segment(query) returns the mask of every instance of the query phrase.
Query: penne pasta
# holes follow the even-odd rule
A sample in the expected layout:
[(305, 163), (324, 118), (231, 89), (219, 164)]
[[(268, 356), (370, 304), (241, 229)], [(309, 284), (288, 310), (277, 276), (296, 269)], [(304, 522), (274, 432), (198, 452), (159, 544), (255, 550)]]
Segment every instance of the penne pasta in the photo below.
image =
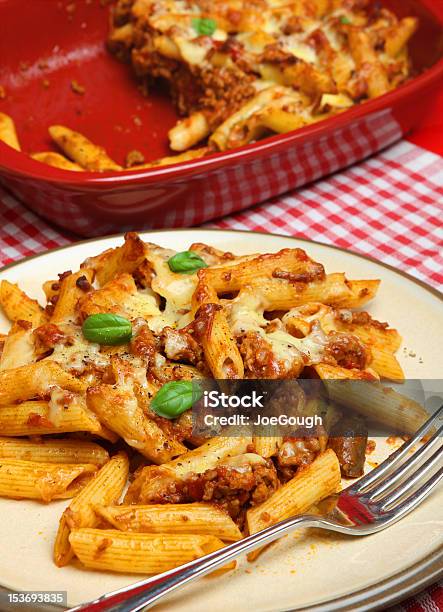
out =
[(4, 437), (0, 437), (0, 459), (15, 459), (27, 461), (63, 464), (92, 464), (97, 466), (101, 466), (109, 460), (109, 453), (103, 448), (97, 444), (86, 441), (70, 439), (48, 439), (39, 441), (27, 440)]
[(243, 361), (228, 324), (224, 310), (220, 304), (216, 293), (209, 284), (204, 284), (204, 280), (200, 280), (193, 297), (193, 306), (200, 329), (200, 338), (205, 356), (213, 376), (220, 379), (229, 379), (242, 378), (244, 373)]
[(126, 169), (126, 171), (131, 170), (140, 170), (159, 167), (180, 163), (203, 157), (211, 152), (209, 147), (199, 147), (201, 148), (191, 150), (177, 155), (163, 157), (147, 163), (133, 166), (130, 168)]
[(334, 301), (335, 306), (346, 308), (360, 308), (375, 297), (380, 284), (380, 280), (363, 280), (361, 281), (347, 281), (347, 285), (351, 292), (351, 295), (347, 295)]
[(72, 529), (89, 528), (94, 527), (98, 524), (99, 520), (93, 508), (97, 504), (105, 505), (118, 502), (128, 478), (129, 464), (127, 456), (123, 453), (119, 453), (106, 463), (89, 483), (78, 494), (63, 513), (60, 522), (54, 546), (54, 560), (58, 567), (64, 566), (71, 560), (73, 553), (69, 540), (69, 536)]
[(296, 515), (305, 513), (309, 508), (323, 499), (337, 492), (341, 479), (339, 462), (334, 452), (330, 448), (314, 460), (310, 465), (299, 471), (295, 477), (285, 484), (263, 503), (248, 510), (247, 515), (247, 522), (249, 533), (253, 534), (277, 522)]
[(253, 438), (253, 443), (255, 448), (255, 452), (259, 455), (263, 457), (268, 458), (276, 454), (283, 441), (283, 438), (278, 436), (264, 436), (262, 437), (257, 437)]
[(328, 274), (323, 281), (317, 281), (309, 283), (292, 283), (284, 279), (275, 278), (269, 279), (262, 279), (250, 286), (255, 288), (256, 292), (261, 298), (266, 310), (288, 310), (296, 306), (312, 302), (319, 302), (330, 305), (343, 305), (353, 298), (352, 293), (346, 282), (344, 275), (339, 273), (334, 274)]
[(211, 535), (227, 542), (240, 540), (242, 535), (238, 527), (227, 513), (210, 504), (200, 503), (191, 503), (189, 504), (168, 504), (125, 506), (95, 506), (96, 513), (114, 528), (126, 532), (169, 534), (182, 534)]
[(31, 158), (38, 162), (46, 164), (59, 169), (81, 172), (85, 171), (81, 166), (71, 161), (64, 156), (60, 154), (53, 152), (49, 151), (45, 152), (35, 153), (31, 155)]
[(144, 467), (130, 485), (124, 503), (149, 503), (150, 499), (164, 483), (173, 482), (181, 479), (191, 473), (199, 474), (214, 468), (221, 461), (247, 452), (248, 447), (252, 442), (252, 437), (236, 437), (228, 438), (218, 437), (212, 439), (191, 451), (170, 462), (165, 463), (158, 468), (153, 466)]
[(398, 56), (401, 51), (405, 50), (407, 44), (409, 40), (418, 28), (418, 22), (417, 18), (411, 17), (405, 17), (399, 21), (399, 23), (389, 31), (386, 38), (385, 51), (389, 56), (394, 58)]
[(57, 499), (66, 499), (72, 497), (84, 487), (97, 470), (97, 466), (92, 464), (63, 464), (27, 461), (12, 459), (2, 459), (0, 463), (0, 497), (6, 497), (16, 499), (35, 499), (47, 502)]
[(404, 381), (405, 377), (402, 369), (397, 359), (390, 351), (378, 346), (372, 346), (371, 351), (372, 359), (370, 363), (370, 367), (377, 372), (378, 375), (382, 378), (399, 382)]
[(100, 385), (88, 389), (87, 396), (87, 404), (90, 409), (104, 425), (119, 435), (131, 446), (135, 448), (146, 457), (156, 463), (164, 463), (176, 456), (187, 452), (186, 447), (174, 439), (169, 439), (155, 422), (147, 418), (132, 389), (117, 389), (110, 385)]
[(184, 151), (190, 148), (208, 136), (210, 132), (210, 127), (204, 114), (199, 112), (191, 115), (187, 118), (179, 122), (169, 131), (168, 135), (170, 142), (171, 149), (175, 151)]
[(100, 172), (114, 170), (120, 170), (123, 168), (117, 164), (109, 157), (104, 149), (94, 144), (83, 135), (64, 126), (58, 125), (54, 125), (49, 128), (50, 136), (66, 155), (85, 170)]
[(8, 335), (4, 340), (3, 349), (0, 356), (0, 371), (11, 369), (27, 365), (31, 363), (36, 359), (34, 342), (32, 329), (23, 328), (19, 323), (15, 323), (12, 327)]
[(17, 135), (15, 124), (12, 118), (4, 113), (0, 112), (0, 140), (10, 147), (18, 151), (22, 150), (21, 149), (19, 141)]
[(47, 360), (43, 360), (36, 363), (12, 369), (0, 371), (0, 407), (16, 402), (44, 396), (51, 392), (51, 388), (56, 386), (73, 393), (81, 393), (86, 391), (87, 383), (67, 373), (63, 368), (53, 361)]
[[(215, 551), (224, 546), (221, 540), (213, 536), (180, 534), (176, 535), (164, 534), (126, 533), (114, 530), (84, 529), (72, 530), (69, 540), (76, 555), (85, 567), (89, 568), (129, 573), (154, 574), (163, 572)], [(236, 567), (234, 562), (226, 570)]]
[(351, 53), (359, 69), (364, 68), (364, 72), (366, 79), (369, 97), (372, 98), (380, 96), (389, 91), (390, 87), (386, 70), (378, 58), (371, 43), (368, 33), (361, 31), (350, 29), (348, 36), (349, 44)]
[(58, 297), (50, 322), (54, 324), (71, 322), (75, 322), (78, 315), (77, 306), (79, 300), (85, 296), (85, 291), (79, 285), (80, 279), (87, 282), (87, 286), (91, 284), (94, 274), (92, 270), (84, 268), (73, 274), (67, 274), (60, 283), (60, 288), (58, 293)]
[(117, 437), (103, 427), (95, 415), (86, 408), (86, 404), (76, 400), (69, 402), (67, 409), (60, 410), (55, 423), (51, 411), (51, 407), (47, 401), (24, 401), (18, 404), (5, 405), (0, 407), (0, 432), (6, 436), (24, 436), (57, 434), (75, 432), (87, 432), (115, 442)]
[(204, 269), (199, 272), (199, 277), (202, 282), (208, 284), (217, 292), (227, 293), (240, 290), (250, 284), (259, 284), (265, 278), (279, 278), (279, 273), (283, 272), (287, 275), (292, 275), (291, 282), (296, 282), (295, 277), (299, 276), (298, 282), (304, 282), (308, 279), (324, 278), (324, 266), (310, 259), (302, 249), (283, 249), (277, 253), (260, 255), (246, 258), (239, 262), (234, 259), (226, 264)]
[(82, 269), (93, 269), (98, 283), (101, 287), (118, 275), (123, 273), (127, 273), (131, 274), (145, 259), (145, 245), (138, 235), (133, 232), (129, 232), (125, 234), (123, 246), (111, 249), (96, 257), (91, 257), (82, 265)]
[(370, 380), (363, 374), (355, 373), (354, 380), (351, 379), (352, 373), (343, 369), (323, 364), (318, 364), (315, 369), (324, 382), (330, 398), (334, 401), (358, 412), (369, 419), (386, 425), (396, 431), (406, 434), (413, 434), (428, 420), (429, 415), (425, 408), (416, 402), (375, 380)]
[(37, 327), (45, 321), (45, 314), (42, 308), (37, 301), (30, 298), (15, 285), (5, 280), (0, 282), (0, 304), (9, 320), (15, 322), (21, 320), (31, 323), (32, 327)]

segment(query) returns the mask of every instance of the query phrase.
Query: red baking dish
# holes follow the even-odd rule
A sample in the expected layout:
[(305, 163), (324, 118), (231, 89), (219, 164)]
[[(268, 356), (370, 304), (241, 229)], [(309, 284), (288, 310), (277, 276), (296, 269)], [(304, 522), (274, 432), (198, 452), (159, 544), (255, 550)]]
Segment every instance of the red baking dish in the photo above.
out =
[[(388, 146), (416, 125), (428, 112), (443, 78), (443, 2), (439, 0), (386, 0), (385, 4), (400, 16), (417, 15), (421, 26), (411, 42), (411, 54), (417, 76), (397, 90), (322, 122), (288, 134), (275, 136), (239, 149), (168, 167), (127, 173), (79, 173), (63, 171), (37, 162), (0, 143), (0, 181), (33, 210), (61, 226), (82, 235), (91, 236), (127, 229), (190, 226), (245, 208), (343, 168)], [(25, 152), (52, 149), (47, 131), (48, 125), (61, 123), (86, 134), (93, 141), (104, 146), (117, 161), (122, 162), (127, 152), (135, 148), (143, 151), (147, 160), (168, 154), (166, 134), (177, 118), (168, 97), (153, 93), (147, 99), (142, 96), (131, 77), (129, 68), (108, 55), (104, 45), (108, 28), (109, 3), (97, 0), (0, 0), (0, 83), (8, 94), (0, 102), (0, 110), (14, 117)], [(76, 95), (70, 87), (73, 79), (85, 87), (85, 95)]]

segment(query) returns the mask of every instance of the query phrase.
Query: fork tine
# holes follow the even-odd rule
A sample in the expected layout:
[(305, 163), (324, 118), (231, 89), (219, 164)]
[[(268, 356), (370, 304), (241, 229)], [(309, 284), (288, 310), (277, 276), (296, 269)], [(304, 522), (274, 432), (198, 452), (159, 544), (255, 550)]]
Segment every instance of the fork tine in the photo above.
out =
[(403, 482), (393, 491), (383, 498), (381, 507), (381, 511), (385, 511), (400, 498), (402, 497), (416, 485), (443, 457), (443, 447), (441, 447), (412, 475)]
[(441, 467), (429, 480), (402, 502), (394, 508), (390, 510), (396, 521), (406, 515), (422, 502), (432, 491), (443, 478), (443, 467)]
[(378, 481), (399, 462), (403, 459), (412, 448), (423, 438), (433, 425), (443, 414), (443, 404), (417, 432), (414, 437), (404, 444), (392, 454), (376, 468), (363, 477), (347, 490), (351, 493), (361, 493), (368, 489), (372, 484)]
[(377, 498), (378, 498), (394, 484), (400, 480), (409, 472), (414, 468), (436, 443), (441, 441), (443, 434), (443, 426), (434, 433), (434, 434), (418, 451), (414, 453), (408, 461), (404, 462), (398, 469), (391, 472), (378, 484), (378, 480), (375, 487), (370, 490), (369, 495), (365, 495), (365, 499), (372, 501)]

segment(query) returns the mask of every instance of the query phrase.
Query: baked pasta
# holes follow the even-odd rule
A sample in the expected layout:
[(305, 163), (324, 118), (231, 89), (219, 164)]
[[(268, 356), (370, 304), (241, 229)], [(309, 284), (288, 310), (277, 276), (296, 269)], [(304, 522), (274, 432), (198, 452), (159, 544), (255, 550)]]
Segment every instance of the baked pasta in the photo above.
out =
[[(169, 132), (169, 147), (177, 154), (144, 163), (144, 154), (135, 150), (129, 152), (123, 165), (114, 161), (104, 149), (84, 135), (62, 125), (49, 126), (49, 135), (60, 151), (40, 151), (30, 153), (34, 160), (63, 170), (100, 172), (148, 169), (186, 161), (244, 145), (268, 135), (288, 132), (316, 122), (395, 89), (412, 75), (407, 44), (419, 24), (416, 17), (397, 18), (395, 14), (370, 0), (194, 0), (119, 0), (113, 8), (108, 47), (115, 56), (130, 63), (145, 93), (152, 84), (166, 82), (180, 118)], [(21, 147), (14, 121), (10, 116), (0, 113), (0, 140), (18, 151)]]
[(212, 150), (221, 151), (243, 145), (266, 135), (294, 130), (386, 93), (402, 84), (411, 74), (407, 44), (419, 24), (415, 17), (398, 18), (392, 12), (369, 0), (119, 0), (114, 10), (108, 45), (114, 55), (131, 63), (136, 75), (145, 87), (156, 81), (166, 81), (179, 114), (183, 117), (169, 133), (170, 145), (174, 151), (182, 152), (207, 139)]
[[(403, 374), (395, 355), (401, 341), (398, 332), (360, 309), (377, 294), (378, 280), (348, 280), (342, 272), (327, 273), (301, 249), (284, 249), (276, 253), (237, 256), (197, 242), (180, 254), (142, 240), (130, 232), (122, 245), (87, 259), (78, 271), (68, 271), (44, 283), (45, 307), (6, 280), (0, 283), (0, 304), (12, 327), (0, 339), (0, 497), (48, 501), (71, 498), (62, 515), (54, 547), (54, 562), (62, 567), (76, 557), (88, 568), (126, 572), (157, 573), (203, 555), (289, 516), (307, 511), (339, 489), (341, 474), (351, 478), (362, 474), (368, 436), (361, 415), (413, 432), (428, 418), (423, 408), (381, 385), (380, 378), (402, 380)], [(307, 412), (317, 410), (316, 402), (323, 401), (322, 412), (337, 420), (344, 405), (356, 409), (350, 435), (330, 437), (323, 429), (306, 438), (272, 436), (196, 437), (192, 424), (193, 385), (204, 379), (292, 379), (315, 377), (325, 384), (338, 378), (349, 384), (341, 394), (320, 400), (304, 397)], [(363, 401), (352, 385), (359, 380), (372, 380), (371, 391)]]

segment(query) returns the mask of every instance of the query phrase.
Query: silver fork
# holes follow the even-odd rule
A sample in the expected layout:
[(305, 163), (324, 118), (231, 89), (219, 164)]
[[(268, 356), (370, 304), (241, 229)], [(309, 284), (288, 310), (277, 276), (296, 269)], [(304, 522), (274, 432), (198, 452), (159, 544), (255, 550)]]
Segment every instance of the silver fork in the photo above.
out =
[[(150, 608), (171, 592), (227, 563), (238, 556), (265, 545), (301, 527), (317, 527), (354, 536), (362, 536), (372, 534), (387, 528), (405, 516), (422, 502), (443, 478), (443, 424), (419, 449), (410, 454), (414, 447), (443, 415), (443, 405), (423, 426), (414, 437), (404, 444), (375, 469), (351, 486), (342, 491), (338, 497), (337, 506), (331, 514), (324, 518), (312, 515), (302, 515), (285, 520), (210, 554), (168, 571), (119, 590), (108, 593), (95, 600), (73, 608), (69, 612), (87, 611), (92, 612), (136, 612)], [(438, 447), (432, 455), (428, 456), (434, 447)]]

